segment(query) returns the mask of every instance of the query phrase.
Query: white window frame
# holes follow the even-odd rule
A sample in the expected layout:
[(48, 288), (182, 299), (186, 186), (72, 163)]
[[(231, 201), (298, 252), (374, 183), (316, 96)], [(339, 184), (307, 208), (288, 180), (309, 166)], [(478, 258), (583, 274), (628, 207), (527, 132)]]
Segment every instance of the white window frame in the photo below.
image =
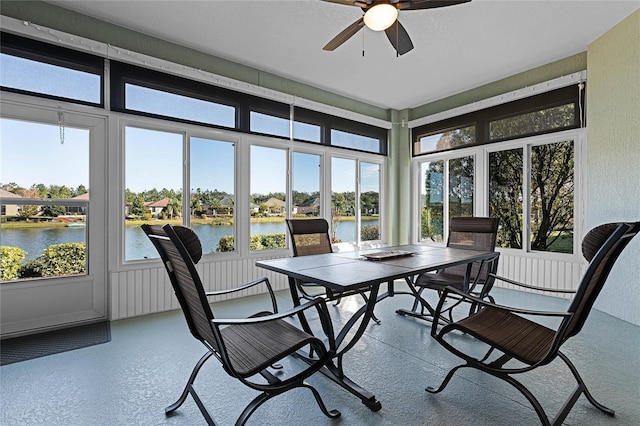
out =
[[(583, 191), (585, 162), (586, 128), (581, 128), (495, 143), (419, 156), (412, 158), (412, 180), (413, 184), (412, 199), (412, 214), (413, 218), (412, 241), (421, 243), (420, 225), (421, 211), (420, 198), (421, 184), (421, 163), (445, 160), (444, 195), (448, 194), (448, 160), (467, 156), (474, 155), (474, 216), (487, 216), (489, 212), (488, 196), (489, 178), (488, 166), (490, 153), (519, 148), (523, 148), (523, 217), (528, 219), (523, 221), (524, 232), (521, 249), (499, 248), (499, 250), (542, 259), (558, 259), (559, 256), (566, 260), (580, 261), (580, 244), (584, 222), (584, 202)], [(571, 139), (574, 143), (574, 203), (573, 254), (564, 253), (533, 251), (529, 250), (530, 240), (529, 226), (530, 180), (531, 168), (530, 163), (531, 147), (567, 141)], [(428, 244), (442, 245), (446, 243), (446, 237), (448, 233), (448, 223), (443, 223), (444, 241), (440, 243), (429, 242)], [(444, 196), (444, 218), (448, 217), (448, 196)]]

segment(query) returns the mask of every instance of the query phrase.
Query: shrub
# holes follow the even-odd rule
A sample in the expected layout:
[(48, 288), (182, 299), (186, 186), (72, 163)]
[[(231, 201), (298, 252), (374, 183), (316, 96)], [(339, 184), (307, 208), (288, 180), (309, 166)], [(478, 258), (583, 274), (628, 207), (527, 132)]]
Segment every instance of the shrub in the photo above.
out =
[(218, 243), (218, 246), (216, 250), (218, 252), (229, 252), (234, 250), (234, 236), (232, 235), (228, 235), (221, 237)]
[(361, 240), (364, 241), (378, 240), (380, 237), (379, 226), (377, 225), (364, 225), (361, 230)]
[(41, 276), (53, 276), (77, 274), (85, 273), (86, 267), (86, 247), (85, 243), (77, 242), (79, 243), (68, 243), (52, 245), (44, 249), (43, 254), (35, 260), (40, 265), (30, 265), (33, 270), (41, 273)]
[[(286, 234), (264, 234), (260, 235), (250, 235), (250, 248), (252, 251), (269, 249), (284, 248), (286, 247)], [(234, 250), (234, 236), (228, 235), (221, 238), (218, 243), (217, 252), (228, 252)]]
[(42, 277), (42, 264), (37, 260), (27, 260), (26, 264), (21, 267), (19, 274), (19, 278), (33, 278)]
[(286, 248), (286, 234), (264, 234), (257, 237), (261, 237), (261, 243), (264, 249)]
[(0, 256), (1, 278), (2, 281), (16, 280), (22, 265), (22, 263), (26, 255), (25, 251), (18, 247), (0, 246)]

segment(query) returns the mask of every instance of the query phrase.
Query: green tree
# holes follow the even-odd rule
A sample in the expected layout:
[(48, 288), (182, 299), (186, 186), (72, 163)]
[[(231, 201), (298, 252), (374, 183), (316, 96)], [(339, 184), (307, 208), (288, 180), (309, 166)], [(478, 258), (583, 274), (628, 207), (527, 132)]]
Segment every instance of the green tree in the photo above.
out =
[(66, 214), (66, 209), (64, 206), (58, 205), (46, 205), (41, 208), (42, 215), (49, 217), (55, 217)]
[(143, 195), (139, 194), (135, 198), (132, 204), (131, 210), (131, 214), (134, 216), (139, 217), (143, 217), (147, 211), (147, 208), (145, 207)]
[(82, 184), (80, 184), (75, 191), (75, 196), (79, 196), (88, 193), (88, 189)]

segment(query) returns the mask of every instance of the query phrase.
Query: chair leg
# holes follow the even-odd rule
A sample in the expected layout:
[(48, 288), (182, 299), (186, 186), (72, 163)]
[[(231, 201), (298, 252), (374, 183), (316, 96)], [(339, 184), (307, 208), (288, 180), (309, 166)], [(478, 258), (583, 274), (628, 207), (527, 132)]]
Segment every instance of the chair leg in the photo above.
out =
[[(236, 426), (241, 426), (245, 425), (250, 416), (264, 403), (271, 398), (281, 394), (283, 391), (272, 393), (263, 392), (251, 401), (243, 411), (235, 423)], [(342, 414), (337, 410), (328, 410), (317, 390), (307, 383), (303, 381), (302, 383), (291, 388), (287, 389), (288, 390), (297, 387), (304, 387), (311, 390), (316, 401), (324, 415), (330, 418), (337, 418)]]
[(307, 388), (311, 390), (318, 405), (324, 415), (330, 418), (336, 418), (341, 416), (340, 411), (336, 410), (328, 410), (321, 397), (318, 391), (313, 387), (304, 381), (301, 386)]
[(213, 354), (213, 352), (209, 351), (204, 354), (195, 366), (183, 391), (181, 395), (178, 400), (169, 406), (165, 408), (165, 414), (170, 414), (180, 407), (185, 401), (190, 392), (192, 393), (195, 400), (197, 397), (192, 386), (199, 371), (204, 364)]
[(433, 387), (430, 386), (425, 389), (428, 392), (434, 394), (438, 393), (445, 389), (451, 379), (457, 370), (464, 367), (470, 367), (470, 365), (466, 364), (462, 364), (455, 367), (449, 371), (445, 378), (437, 389)]
[(578, 372), (577, 369), (564, 353), (559, 351), (558, 355), (565, 363), (569, 368), (577, 382), (580, 389), (580, 392), (584, 394), (588, 401), (595, 407), (609, 416), (614, 417), (615, 415), (615, 411), (605, 406), (600, 403), (592, 396)]

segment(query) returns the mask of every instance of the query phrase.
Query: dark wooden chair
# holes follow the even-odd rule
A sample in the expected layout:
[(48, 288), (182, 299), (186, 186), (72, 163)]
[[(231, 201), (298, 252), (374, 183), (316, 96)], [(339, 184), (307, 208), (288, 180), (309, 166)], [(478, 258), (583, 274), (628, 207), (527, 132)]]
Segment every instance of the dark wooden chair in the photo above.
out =
[[(321, 254), (332, 253), (333, 251), (329, 234), (329, 224), (325, 219), (319, 218), (311, 219), (287, 219), (286, 221), (292, 245), (293, 253), (294, 257)], [(343, 295), (349, 295), (342, 293), (334, 293), (315, 283), (310, 282), (306, 282), (296, 279), (295, 282), (300, 297), (309, 300), (320, 296), (339, 303)], [(376, 323), (380, 322), (378, 318), (373, 315), (372, 318)], [(359, 292), (366, 301), (367, 297), (364, 293)]]
[[(328, 411), (317, 391), (304, 380), (321, 369), (333, 356), (336, 350), (333, 327), (328, 312), (325, 301), (319, 298), (279, 314), (275, 296), (267, 277), (232, 289), (212, 292), (205, 292), (195, 265), (201, 258), (202, 250), (198, 236), (189, 228), (168, 225), (162, 226), (142, 225), (143, 229), (158, 251), (168, 274), (192, 335), (206, 347), (207, 351), (195, 366), (181, 396), (176, 402), (165, 409), (166, 414), (171, 414), (183, 404), (187, 397), (191, 395), (209, 425), (215, 424), (193, 386), (198, 372), (206, 361), (213, 356), (220, 361), (225, 372), (249, 387), (261, 392), (256, 398), (251, 401), (237, 419), (236, 425), (243, 425), (254, 412), (266, 401), (293, 388), (304, 387), (311, 390), (320, 408), (325, 415), (332, 418), (340, 416), (340, 412), (335, 410)], [(258, 312), (246, 319), (222, 319), (214, 317), (207, 297), (227, 294), (247, 289), (260, 284), (266, 286), (272, 305), (270, 310)], [(324, 334), (322, 339), (297, 328), (285, 319), (296, 315), (308, 309), (316, 309)], [(316, 353), (315, 359), (309, 364), (298, 360), (286, 364), (292, 370), (286, 373), (279, 362), (294, 355), (298, 350)], [(277, 377), (270, 369), (281, 370)], [(323, 339), (328, 341), (328, 348), (323, 344)]]
[[(489, 295), (494, 279), (488, 274), (495, 273), (498, 263), (498, 255), (493, 261), (474, 263), (469, 274), (466, 265), (461, 265), (442, 269), (434, 273), (421, 274), (408, 284), (415, 297), (411, 310), (400, 309), (395, 312), (403, 316), (410, 316), (430, 321), (434, 319), (434, 309), (422, 295), (425, 289), (436, 290), (440, 295), (445, 287), (453, 287), (465, 293), (473, 294), (482, 299), (487, 298), (494, 303), (493, 298)], [(495, 251), (496, 240), (499, 220), (495, 218), (481, 217), (454, 217), (450, 219), (447, 247), (469, 250)], [(456, 304), (452, 304), (438, 316), (438, 322), (445, 323), (453, 321), (451, 315)], [(449, 313), (449, 320), (441, 314)], [(472, 310), (476, 305), (472, 304)]]
[[(511, 308), (494, 304), (450, 287), (446, 287), (436, 309), (437, 316), (449, 297), (464, 298), (480, 306), (479, 310), (465, 318), (444, 326), (439, 331), (436, 322), (432, 324), (431, 335), (446, 349), (463, 359), (465, 363), (451, 369), (438, 388), (428, 387), (427, 391), (433, 393), (441, 392), (458, 369), (465, 367), (475, 368), (510, 383), (530, 401), (543, 425), (560, 425), (582, 393), (593, 406), (610, 416), (614, 416), (614, 411), (597, 402), (590, 393), (574, 365), (560, 349), (567, 340), (580, 332), (594, 303), (618, 257), (629, 242), (640, 230), (640, 222), (630, 223), (609, 223), (594, 228), (583, 238), (582, 251), (589, 264), (567, 312), (553, 312)], [(557, 358), (564, 360), (578, 384), (556, 417), (550, 421), (540, 403), (524, 385), (512, 376), (532, 371), (551, 362)], [(461, 332), (485, 345), (487, 351), (482, 358), (473, 356), (465, 351), (479, 348), (466, 341), (463, 346), (456, 345), (455, 341), (461, 342), (459, 333), (449, 339), (452, 332)], [(559, 323), (558, 327), (549, 327), (535, 321), (544, 318), (557, 318)], [(523, 287), (549, 291), (546, 287), (527, 285)], [(494, 276), (511, 284), (520, 285), (517, 282)]]

